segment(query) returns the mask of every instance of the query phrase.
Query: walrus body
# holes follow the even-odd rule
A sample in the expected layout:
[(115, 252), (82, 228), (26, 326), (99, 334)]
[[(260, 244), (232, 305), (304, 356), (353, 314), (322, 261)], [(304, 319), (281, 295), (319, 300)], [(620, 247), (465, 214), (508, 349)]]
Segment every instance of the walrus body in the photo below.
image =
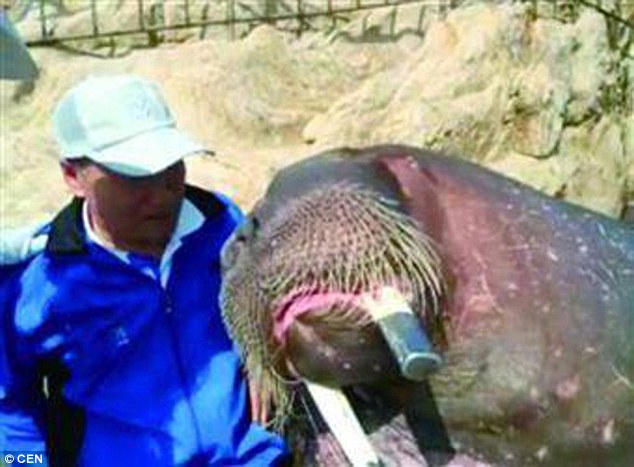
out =
[[(430, 451), (449, 452), (446, 436), (456, 450), (496, 465), (634, 465), (634, 368), (634, 229), (628, 225), (542, 194), (526, 186), (462, 160), (404, 146), (380, 146), (361, 150), (337, 149), (294, 165), (279, 173), (245, 225), (226, 248), (223, 299), (227, 323), (243, 348), (250, 377), (280, 406), (279, 391), (295, 391), (283, 381), (300, 378), (348, 388), (359, 418), (385, 465), (409, 465), (431, 460)], [(386, 344), (355, 297), (383, 280), (402, 290), (445, 360), (440, 370), (423, 383), (410, 382), (401, 377)], [(311, 449), (304, 460), (333, 465), (345, 459), (328, 433), (303, 431), (292, 416), (286, 426)], [(404, 222), (422, 232), (432, 252), (411, 245), (418, 241), (415, 234), (401, 243), (415, 252), (396, 263), (387, 247)], [(373, 212), (354, 196), (362, 192), (394, 226), (384, 232), (372, 222)], [(378, 267), (388, 271), (365, 280), (355, 280), (356, 273)], [(359, 228), (354, 222), (365, 215), (369, 219)], [(433, 285), (436, 273), (443, 285)], [(386, 258), (381, 259), (382, 246), (386, 247)]]

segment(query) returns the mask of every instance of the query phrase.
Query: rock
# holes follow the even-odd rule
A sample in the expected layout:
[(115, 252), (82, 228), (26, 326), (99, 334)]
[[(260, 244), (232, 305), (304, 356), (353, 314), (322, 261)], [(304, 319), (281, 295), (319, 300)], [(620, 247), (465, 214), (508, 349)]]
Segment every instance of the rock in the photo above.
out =
[(618, 217), (623, 209), (628, 175), (627, 170), (628, 164), (622, 138), (622, 122), (607, 116), (595, 124), (589, 124), (567, 129), (562, 139), (558, 162), (564, 179), (565, 189), (564, 193), (567, 200), (586, 206), (592, 206), (595, 210), (614, 217)]
[[(351, 94), (343, 96), (324, 113), (315, 117), (304, 129), (303, 137), (321, 147), (349, 144), (358, 146), (383, 142), (397, 142), (446, 149), (503, 170), (534, 186), (616, 216), (625, 198), (628, 161), (634, 156), (631, 149), (619, 142), (626, 120), (616, 115), (630, 112), (618, 98), (607, 109), (605, 94), (619, 79), (619, 54), (610, 47), (605, 16), (590, 8), (578, 8), (562, 21), (554, 10), (544, 12), (540, 3), (536, 20), (527, 6), (506, 4), (497, 5), (476, 3), (450, 12), (445, 19), (432, 22), (419, 49), (414, 51), (408, 61), (386, 73), (372, 76)], [(544, 164), (518, 160), (523, 156), (540, 159), (554, 157), (558, 162)], [(597, 123), (605, 113), (610, 116), (612, 124)], [(581, 176), (570, 166), (583, 167)]]

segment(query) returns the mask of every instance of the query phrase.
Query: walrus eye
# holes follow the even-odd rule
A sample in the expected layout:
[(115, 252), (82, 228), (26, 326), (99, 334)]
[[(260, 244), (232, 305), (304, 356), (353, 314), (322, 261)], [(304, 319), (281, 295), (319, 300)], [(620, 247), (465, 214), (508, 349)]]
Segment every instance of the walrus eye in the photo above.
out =
[(254, 217), (248, 217), (237, 229), (235, 233), (235, 240), (243, 242), (253, 240), (256, 234), (259, 229), (260, 224), (258, 219)]
[(253, 237), (259, 232), (260, 228), (260, 222), (258, 218), (256, 217), (251, 217), (250, 220), (251, 228), (250, 235), (251, 233), (251, 238)]
[(229, 270), (236, 262), (244, 244), (253, 240), (259, 228), (259, 221), (253, 217), (247, 217), (240, 226), (238, 226), (234, 232), (225, 243), (221, 250), (221, 267), (223, 271)]

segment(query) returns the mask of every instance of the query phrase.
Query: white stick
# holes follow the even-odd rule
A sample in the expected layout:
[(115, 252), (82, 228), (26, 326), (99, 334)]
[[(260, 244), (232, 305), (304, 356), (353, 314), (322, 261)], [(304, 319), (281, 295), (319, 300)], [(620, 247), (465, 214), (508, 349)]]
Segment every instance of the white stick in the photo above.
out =
[(354, 467), (360, 467), (379, 466), (381, 463), (367, 437), (346, 397), (341, 390), (306, 381), (304, 381), (318, 409), (349, 460)]

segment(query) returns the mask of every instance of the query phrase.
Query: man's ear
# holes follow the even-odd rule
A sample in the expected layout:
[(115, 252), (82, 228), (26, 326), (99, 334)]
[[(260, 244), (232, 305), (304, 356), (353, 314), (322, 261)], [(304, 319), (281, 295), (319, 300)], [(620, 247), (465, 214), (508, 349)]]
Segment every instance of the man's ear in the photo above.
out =
[(85, 185), (83, 177), (79, 165), (69, 162), (63, 161), (65, 162), (61, 162), (61, 167), (64, 180), (67, 186), (73, 194), (78, 197), (85, 197)]

